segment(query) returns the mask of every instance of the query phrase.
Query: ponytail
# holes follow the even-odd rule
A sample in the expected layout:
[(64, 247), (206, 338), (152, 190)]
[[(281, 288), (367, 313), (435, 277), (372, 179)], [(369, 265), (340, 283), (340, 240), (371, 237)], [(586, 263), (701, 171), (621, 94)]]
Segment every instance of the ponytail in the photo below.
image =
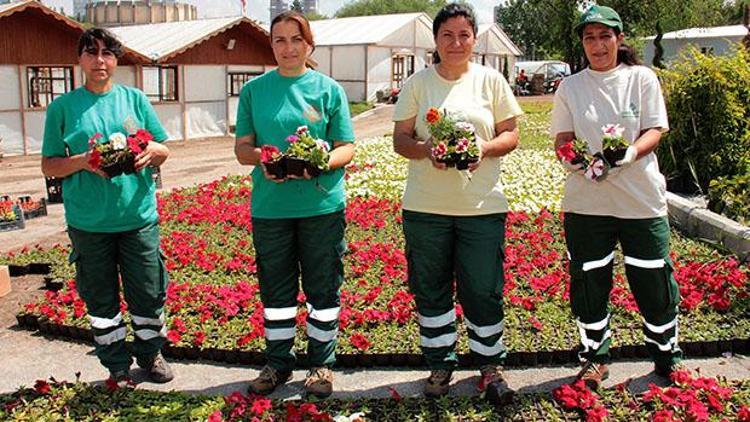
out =
[(629, 66), (638, 65), (642, 64), (635, 50), (632, 46), (622, 43), (618, 49), (617, 54), (617, 64), (624, 64)]

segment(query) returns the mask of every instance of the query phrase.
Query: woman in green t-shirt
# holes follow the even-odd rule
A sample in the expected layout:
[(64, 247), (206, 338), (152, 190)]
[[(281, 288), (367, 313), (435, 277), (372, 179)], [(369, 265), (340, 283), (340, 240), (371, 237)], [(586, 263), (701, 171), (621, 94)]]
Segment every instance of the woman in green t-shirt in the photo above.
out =
[[(295, 362), (293, 351), (300, 274), (308, 312), (307, 318), (308, 354), (311, 366), (305, 381), (306, 393), (325, 398), (332, 393), (333, 374), (330, 368), (334, 363), (339, 311), (339, 289), (343, 281), (343, 267), (342, 256), (346, 248), (344, 237), (345, 222), (344, 167), (354, 156), (353, 134), (346, 95), (342, 87), (330, 78), (306, 67), (314, 46), (310, 24), (302, 14), (292, 11), (277, 16), (272, 22), (270, 32), (271, 45), (278, 68), (252, 80), (243, 87), (240, 97), (237, 118), (235, 155), (241, 164), (254, 165), (251, 208), (253, 236), (264, 315), (267, 364), (249, 386), (250, 393), (267, 394), (290, 379)], [(329, 150), (328, 170), (313, 178), (306, 169), (302, 177), (284, 176), (270, 172), (262, 161), (262, 147), (272, 146), (283, 152), (297, 140), (302, 131), (317, 139), (317, 144)]]
[[(503, 251), (507, 205), (500, 181), (500, 157), (512, 151), (518, 144), (518, 131), (515, 118), (522, 113), (506, 80), (498, 71), (471, 62), (477, 34), (476, 18), (470, 9), (460, 4), (450, 4), (439, 12), (432, 25), (439, 62), (413, 75), (406, 83), (400, 94), (394, 115), (394, 147), (397, 153), (409, 159), (409, 172), (403, 200), (403, 222), (408, 262), (408, 282), (416, 300), (420, 329), (420, 343), (431, 372), (424, 389), (426, 396), (441, 396), (447, 394), (457, 359), (454, 349), (457, 338), (454, 287), (463, 310), (463, 320), (467, 328), (472, 362), (479, 367), (482, 376), (480, 384), (487, 392), (487, 397), (492, 403), (503, 404), (510, 400), (512, 393), (503, 377), (501, 369), (506, 353), (503, 343)], [(461, 122), (460, 126), (472, 130), (477, 140), (479, 158), (464, 171), (448, 168), (437, 159), (438, 148), (448, 142), (456, 142), (456, 153), (466, 139), (436, 139), (434, 150), (428, 125), (438, 117), (434, 109), (447, 112)]]

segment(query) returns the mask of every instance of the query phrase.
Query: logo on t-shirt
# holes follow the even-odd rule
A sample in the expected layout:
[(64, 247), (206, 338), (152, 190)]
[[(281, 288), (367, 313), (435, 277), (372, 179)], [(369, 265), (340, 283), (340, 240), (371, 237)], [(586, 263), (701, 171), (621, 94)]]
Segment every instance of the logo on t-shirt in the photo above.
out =
[(620, 117), (625, 119), (630, 118), (639, 118), (640, 116), (640, 112), (638, 108), (634, 103), (630, 103), (629, 108), (625, 109), (620, 112)]
[(305, 109), (303, 113), (304, 117), (311, 123), (315, 123), (321, 120), (321, 115), (319, 111), (313, 106), (312, 105), (308, 105)]

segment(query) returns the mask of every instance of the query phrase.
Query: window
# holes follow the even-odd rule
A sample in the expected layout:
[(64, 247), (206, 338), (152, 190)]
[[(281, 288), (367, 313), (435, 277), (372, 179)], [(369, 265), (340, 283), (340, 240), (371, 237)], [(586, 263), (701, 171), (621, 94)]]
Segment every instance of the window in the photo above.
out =
[(261, 72), (230, 72), (228, 75), (229, 80), (228, 87), (229, 92), (227, 93), (231, 97), (235, 97), (239, 96), (243, 86), (247, 82), (257, 76), (261, 75)]
[(143, 66), (143, 91), (152, 102), (178, 101), (177, 66)]
[(56, 98), (72, 90), (73, 88), (73, 67), (27, 67), (28, 106), (31, 108), (41, 107), (45, 107)]
[(402, 87), (406, 79), (414, 73), (415, 59), (414, 55), (396, 55), (392, 57), (392, 81), (395, 87)]

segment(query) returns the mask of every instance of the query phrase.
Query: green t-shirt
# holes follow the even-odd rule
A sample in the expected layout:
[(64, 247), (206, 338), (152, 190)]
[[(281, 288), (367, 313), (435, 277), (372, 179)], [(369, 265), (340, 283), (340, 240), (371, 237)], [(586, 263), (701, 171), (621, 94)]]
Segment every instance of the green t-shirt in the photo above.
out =
[[(89, 148), (89, 139), (99, 132), (106, 139), (116, 132), (127, 133), (123, 125), (129, 117), (139, 128), (148, 130), (159, 143), (168, 137), (147, 97), (140, 90), (115, 84), (111, 90), (103, 94), (95, 94), (81, 87), (58, 98), (49, 105), (47, 110), (42, 150), (43, 157), (64, 157), (85, 153)], [(83, 231), (112, 233), (137, 229), (158, 220), (155, 191), (150, 168), (132, 174), (106, 178), (88, 171), (79, 171), (63, 179), (63, 198), (67, 224)]]
[[(353, 142), (354, 138), (346, 94), (342, 87), (332, 79), (316, 71), (309, 70), (297, 77), (284, 77), (274, 70), (250, 81), (243, 88), (240, 96), (236, 122), (236, 137), (255, 135), (255, 145), (275, 145), (283, 152), (289, 147), (286, 138), (295, 132), (299, 126), (308, 125), (311, 136), (327, 141), (332, 149), (334, 141)], [(345, 208), (344, 172), (342, 168), (326, 172), (310, 180), (298, 179), (277, 183), (266, 180), (259, 165), (252, 171), (253, 185), (251, 207), (253, 216), (261, 218), (300, 218), (328, 214)]]

